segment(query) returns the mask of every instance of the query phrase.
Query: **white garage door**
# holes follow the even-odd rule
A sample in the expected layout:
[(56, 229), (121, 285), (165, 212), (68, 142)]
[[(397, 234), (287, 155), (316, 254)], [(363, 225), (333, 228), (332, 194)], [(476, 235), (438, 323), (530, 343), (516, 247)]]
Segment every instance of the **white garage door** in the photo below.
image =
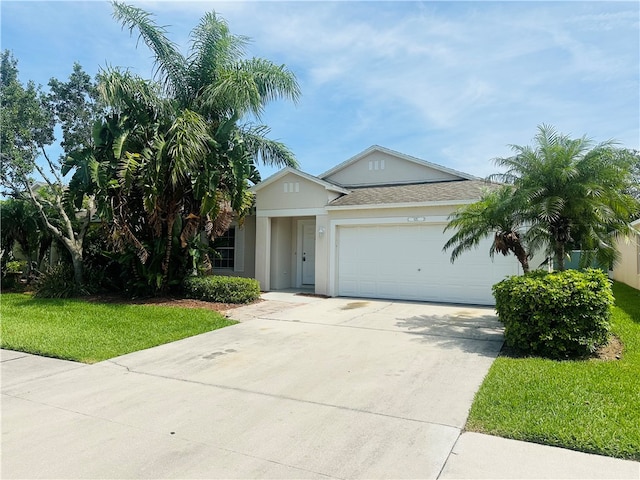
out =
[(482, 242), (478, 248), (464, 253), (451, 265), (449, 252), (445, 253), (441, 249), (451, 233), (443, 234), (444, 225), (420, 225), (338, 227), (337, 258), (338, 286), (337, 291), (340, 296), (399, 299), (491, 305), (495, 303), (490, 287), (508, 275), (519, 274), (519, 265), (513, 256), (496, 255), (493, 261), (488, 256), (490, 241)]

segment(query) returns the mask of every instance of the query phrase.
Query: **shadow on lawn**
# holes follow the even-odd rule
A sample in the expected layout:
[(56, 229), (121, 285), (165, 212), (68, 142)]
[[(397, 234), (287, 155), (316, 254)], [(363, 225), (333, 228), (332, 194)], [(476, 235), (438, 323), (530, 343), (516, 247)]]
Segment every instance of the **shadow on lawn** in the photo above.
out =
[(23, 293), (24, 298), (12, 300), (12, 305), (18, 307), (23, 307), (33, 306), (58, 308), (73, 305), (93, 305), (101, 308), (120, 309), (128, 305), (124, 302), (102, 303), (98, 303), (90, 302), (86, 296), (63, 298), (47, 298), (35, 297), (30, 293)]
[(620, 282), (613, 282), (613, 291), (615, 299), (615, 305), (626, 313), (636, 323), (640, 323), (640, 291)]

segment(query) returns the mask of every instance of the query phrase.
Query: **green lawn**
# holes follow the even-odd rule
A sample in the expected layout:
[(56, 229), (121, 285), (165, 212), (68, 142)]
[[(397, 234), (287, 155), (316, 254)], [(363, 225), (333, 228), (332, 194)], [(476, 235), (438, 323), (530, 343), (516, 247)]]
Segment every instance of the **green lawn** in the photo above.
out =
[(0, 347), (8, 349), (87, 363), (92, 363), (210, 331), (236, 323), (225, 318), (215, 311), (161, 306), (90, 303), (80, 299), (36, 299), (27, 294), (5, 293), (0, 296)]
[(612, 321), (612, 330), (624, 343), (624, 351), (621, 360), (605, 361), (594, 359), (583, 361), (555, 361), (538, 358), (518, 358), (500, 357), (495, 361), (475, 398), (466, 427), (467, 430), (616, 457), (640, 460), (640, 291), (615, 282), (613, 288), (616, 301)]

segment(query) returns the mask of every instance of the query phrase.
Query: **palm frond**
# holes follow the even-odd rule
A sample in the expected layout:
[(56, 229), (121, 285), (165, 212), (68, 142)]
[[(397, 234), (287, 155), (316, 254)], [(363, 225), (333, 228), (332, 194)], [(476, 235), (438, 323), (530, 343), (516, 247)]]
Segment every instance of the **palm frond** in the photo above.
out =
[(260, 108), (264, 107), (268, 103), (275, 100), (284, 99), (290, 100), (296, 103), (301, 95), (301, 92), (294, 73), (289, 70), (285, 65), (277, 65), (267, 60), (259, 58), (254, 58), (249, 60), (241, 62), (238, 68), (251, 74), (259, 94), (261, 103)]
[(300, 168), (294, 154), (284, 143), (266, 138), (266, 136), (270, 131), (268, 127), (261, 125), (259, 126), (253, 126), (242, 131), (242, 137), (247, 150), (254, 160), (265, 165), (282, 167), (287, 166), (295, 168)]
[(97, 88), (102, 101), (108, 106), (119, 112), (125, 111), (135, 114), (137, 122), (142, 123), (154, 120), (168, 110), (168, 106), (161, 96), (156, 84), (143, 79), (126, 71), (109, 67), (99, 73)]
[(189, 110), (184, 110), (175, 120), (167, 134), (167, 140), (166, 151), (169, 164), (167, 168), (170, 173), (170, 181), (173, 186), (177, 186), (193, 175), (197, 175), (200, 166), (209, 152), (208, 146), (210, 137), (207, 124), (200, 115)]
[(297, 102), (300, 95), (300, 89), (294, 74), (287, 69), (284, 65), (278, 66), (266, 60), (260, 59), (252, 59), (238, 62), (224, 70), (220, 70), (215, 83), (210, 84), (204, 89), (200, 100), (207, 111), (220, 112), (242, 116), (249, 112), (259, 119), (265, 107), (271, 101), (279, 99), (287, 99)]
[(187, 86), (186, 77), (186, 61), (178, 50), (177, 46), (166, 37), (166, 28), (157, 25), (153, 19), (153, 15), (139, 8), (119, 2), (113, 0), (112, 4), (114, 9), (113, 17), (121, 23), (123, 28), (128, 28), (131, 34), (136, 28), (139, 33), (138, 40), (142, 39), (154, 55), (155, 59), (156, 76), (159, 76), (165, 90), (178, 97), (186, 94), (184, 90)]
[(227, 23), (213, 11), (204, 15), (198, 25), (191, 33), (191, 54), (188, 59), (189, 80), (193, 91), (199, 94), (206, 86), (217, 83), (219, 73), (227, 69), (237, 61), (244, 53), (244, 48), (248, 41), (247, 37), (234, 35), (230, 33)]

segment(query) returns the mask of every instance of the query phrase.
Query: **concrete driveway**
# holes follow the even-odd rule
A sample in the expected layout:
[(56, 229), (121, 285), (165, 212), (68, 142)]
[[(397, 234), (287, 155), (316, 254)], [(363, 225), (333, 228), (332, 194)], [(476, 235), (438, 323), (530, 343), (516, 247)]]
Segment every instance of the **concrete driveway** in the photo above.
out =
[(243, 321), (238, 325), (92, 365), (85, 365), (4, 351), (2, 355), (2, 478), (438, 478), (458, 439), (474, 395), (503, 342), (500, 327), (491, 309), (399, 302), (317, 298), (269, 293), (265, 302), (230, 311), (230, 316)]

